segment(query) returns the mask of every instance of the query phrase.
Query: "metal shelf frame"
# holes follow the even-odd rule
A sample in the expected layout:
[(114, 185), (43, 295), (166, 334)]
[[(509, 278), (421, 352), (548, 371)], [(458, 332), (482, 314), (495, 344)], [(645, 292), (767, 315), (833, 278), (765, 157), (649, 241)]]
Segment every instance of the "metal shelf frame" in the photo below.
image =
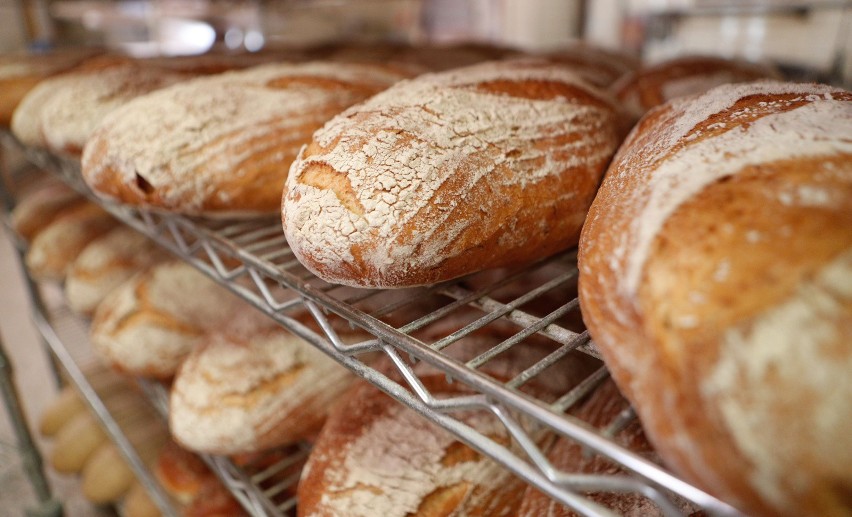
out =
[[(234, 221), (205, 220), (109, 203), (95, 198), (82, 181), (78, 161), (21, 146), (10, 134), (1, 134), (2, 144), (20, 148), (35, 165), (59, 174), (72, 187), (95, 200), (118, 219), (146, 235), (215, 280), (282, 325), (409, 408), (442, 427), (479, 452), (490, 457), (553, 498), (585, 516), (610, 516), (615, 514), (584, 496), (589, 492), (636, 492), (652, 500), (666, 516), (682, 515), (669, 497), (673, 493), (699, 506), (710, 515), (739, 516), (738, 510), (684, 481), (658, 465), (622, 447), (611, 438), (634, 417), (629, 412), (602, 429), (595, 429), (569, 414), (570, 410), (609, 375), (602, 363), (595, 371), (552, 400), (536, 397), (529, 388), (566, 358), (579, 353), (596, 356), (594, 345), (581, 325), (576, 295), (576, 256), (572, 250), (519, 270), (489, 272), (426, 288), (399, 290), (365, 290), (327, 284), (305, 270), (289, 250), (278, 218)], [(545, 429), (578, 442), (591, 452), (603, 455), (630, 472), (630, 476), (587, 475), (561, 471), (552, 464), (532, 434), (535, 429)], [(531, 340), (547, 341), (549, 353), (504, 382), (488, 374), (488, 364), (508, 351), (528, 346)], [(511, 335), (473, 358), (459, 359), (450, 347), (497, 323), (513, 328)], [(454, 418), (455, 411), (474, 410), (490, 413), (501, 422), (512, 439), (512, 445), (502, 445)], [(429, 392), (419, 379), (419, 362), (466, 386), (474, 394), (442, 399)], [(339, 320), (368, 333), (373, 338), (347, 345), (339, 334)], [(423, 338), (423, 331), (444, 325), (459, 314), (472, 315), (459, 326)], [(425, 300), (441, 300), (441, 305), (416, 313)], [(225, 480), (236, 494), (246, 479)], [(376, 353), (394, 368), (375, 368)], [(391, 315), (416, 311), (400, 322)], [(548, 306), (544, 312), (532, 308), (538, 306)], [(305, 322), (305, 312), (314, 320)]]

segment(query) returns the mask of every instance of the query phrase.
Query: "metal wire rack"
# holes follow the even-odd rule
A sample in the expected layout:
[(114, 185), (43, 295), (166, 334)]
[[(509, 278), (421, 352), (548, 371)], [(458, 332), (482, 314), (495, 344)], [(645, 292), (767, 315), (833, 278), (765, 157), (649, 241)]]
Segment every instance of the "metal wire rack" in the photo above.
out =
[[(622, 447), (611, 438), (634, 417), (628, 412), (599, 430), (570, 415), (572, 408), (609, 376), (582, 324), (576, 292), (577, 269), (573, 250), (524, 268), (488, 271), (446, 283), (424, 288), (393, 290), (367, 290), (327, 284), (310, 273), (295, 259), (286, 242), (278, 219), (231, 221), (206, 220), (144, 210), (97, 201), (117, 218), (148, 236), (216, 280), (285, 327), (406, 406), (449, 431), (471, 447), (494, 460), (581, 515), (604, 516), (615, 515), (586, 496), (590, 492), (635, 492), (652, 500), (665, 515), (682, 515), (670, 498), (674, 493), (713, 515), (740, 516), (736, 509), (687, 483), (660, 466)], [(542, 429), (564, 436), (615, 462), (631, 475), (591, 475), (562, 471), (553, 465), (533, 434)], [(60, 174), (68, 183), (86, 195), (92, 196), (81, 179), (78, 162), (32, 149), (22, 149), (33, 163)], [(453, 415), (459, 410), (481, 410), (500, 420), (513, 440), (507, 447), (465, 425)], [(423, 371), (442, 372), (448, 380), (465, 385), (472, 394), (444, 399), (428, 391), (420, 379)], [(341, 337), (351, 327), (372, 337), (352, 343)], [(246, 479), (233, 479), (228, 485), (238, 491)], [(18, 145), (8, 134), (7, 143)]]

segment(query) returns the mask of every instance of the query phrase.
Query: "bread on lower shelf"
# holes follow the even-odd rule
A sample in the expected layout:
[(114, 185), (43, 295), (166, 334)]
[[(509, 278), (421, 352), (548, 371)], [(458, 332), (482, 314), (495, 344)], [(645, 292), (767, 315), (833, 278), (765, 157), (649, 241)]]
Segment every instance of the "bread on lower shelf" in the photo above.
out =
[(170, 378), (195, 345), (245, 303), (187, 263), (172, 260), (158, 264), (133, 277), (112, 291), (97, 308), (91, 326), (90, 335), (93, 348), (105, 362), (120, 371), (134, 375), (157, 378)]
[(56, 179), (41, 182), (23, 196), (18, 199), (15, 207), (10, 215), (10, 224), (13, 230), (27, 243), (31, 243), (37, 234), (54, 221), (63, 211), (67, 211), (73, 206), (85, 203), (84, 199), (61, 181)]
[[(439, 515), (514, 515), (520, 503), (525, 483), (501, 466), (458, 441), (453, 435), (431, 423), (425, 422), (421, 416), (390, 398), (373, 386), (360, 381), (346, 398), (336, 405), (314, 446), (298, 487), (298, 516), (393, 517)], [(511, 440), (506, 431), (493, 415), (470, 412), (454, 413), (460, 420), (507, 447)], [(442, 375), (423, 378), (424, 383), (435, 396), (443, 397), (462, 394), (458, 383), (448, 384)]]
[[(546, 449), (546, 453), (553, 466), (561, 472), (583, 475), (618, 476), (628, 476), (629, 472), (613, 462), (584, 448), (580, 443), (560, 436)], [(571, 415), (598, 429), (602, 429), (613, 422), (629, 405), (612, 381), (608, 380), (596, 389), (584, 403), (571, 411)], [(582, 494), (590, 500), (622, 516), (661, 517), (666, 514), (651, 500), (641, 494), (634, 492), (594, 492)], [(516, 517), (576, 517), (577, 513), (532, 486), (528, 486)], [(635, 419), (614, 436), (613, 440), (632, 452), (639, 454), (652, 461), (659, 463), (659, 458), (645, 436), (639, 421)], [(674, 503), (682, 515), (691, 515), (699, 509), (682, 499), (676, 499)], [(663, 492), (664, 497), (670, 496)]]
[(145, 270), (155, 264), (167, 260), (168, 254), (146, 236), (127, 226), (119, 226), (89, 243), (73, 261), (67, 273), (64, 286), (66, 300), (71, 310), (84, 315), (92, 315), (100, 303), (116, 288), (135, 274)]
[(230, 314), (228, 320), (206, 336), (183, 363), (175, 377), (171, 390), (169, 420), (172, 434), (181, 445), (193, 451), (220, 454), (233, 454), (260, 451), (310, 438), (319, 430), (332, 403), (343, 395), (353, 380), (353, 375), (318, 349), (292, 334), (248, 305), (243, 310)]
[(719, 87), (704, 94), (678, 99), (649, 112), (638, 124), (613, 161), (589, 215), (579, 247), (580, 301), (585, 321), (615, 380), (633, 403), (654, 446), (668, 466), (692, 482), (751, 515), (848, 515), (852, 476), (852, 252), (852, 93), (824, 85), (759, 82)]
[(95, 204), (86, 201), (81, 203), (74, 203), (58, 212), (55, 218), (38, 232), (30, 244), (25, 257), (26, 266), (31, 276), (36, 280), (63, 281), (72, 262), (89, 243), (119, 225), (105, 210)]

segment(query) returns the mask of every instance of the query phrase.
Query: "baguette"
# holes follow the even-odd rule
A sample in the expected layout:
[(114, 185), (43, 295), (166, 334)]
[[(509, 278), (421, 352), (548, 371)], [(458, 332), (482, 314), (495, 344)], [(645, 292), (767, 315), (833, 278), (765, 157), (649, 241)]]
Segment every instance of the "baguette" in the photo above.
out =
[(563, 67), (542, 61), (523, 60), (487, 63), (405, 81), (335, 117), (314, 134), (311, 144), (303, 148), (291, 169), (283, 201), (282, 217), (287, 241), (302, 264), (326, 281), (360, 287), (399, 287), (432, 284), (484, 269), (531, 262), (576, 244), (584, 217), (606, 166), (620, 139), (623, 122), (612, 100)]
[(672, 469), (751, 516), (850, 516), (849, 497), (852, 475), (852, 335), (852, 93), (823, 85), (760, 82), (719, 87), (701, 95), (678, 99), (651, 111), (640, 121), (615, 158), (591, 210), (579, 248), (579, 291), (584, 320), (618, 384), (634, 405), (656, 450)]

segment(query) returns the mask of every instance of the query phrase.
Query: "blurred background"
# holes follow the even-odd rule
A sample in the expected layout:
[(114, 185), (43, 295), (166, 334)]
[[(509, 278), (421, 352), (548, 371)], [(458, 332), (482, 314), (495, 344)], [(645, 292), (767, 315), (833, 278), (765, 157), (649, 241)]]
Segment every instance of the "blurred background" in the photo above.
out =
[(771, 61), (808, 78), (849, 85), (852, 80), (852, 1), (728, 0), (299, 0), (268, 1), (184, 0), (0, 0), (3, 28), (0, 37), (0, 51), (74, 45), (105, 45), (139, 56), (194, 54), (216, 49), (257, 51), (269, 47), (306, 46), (343, 41), (391, 41), (411, 43), (483, 42), (532, 50), (552, 49), (579, 38), (607, 47), (624, 49), (651, 62), (683, 54), (707, 54)]

